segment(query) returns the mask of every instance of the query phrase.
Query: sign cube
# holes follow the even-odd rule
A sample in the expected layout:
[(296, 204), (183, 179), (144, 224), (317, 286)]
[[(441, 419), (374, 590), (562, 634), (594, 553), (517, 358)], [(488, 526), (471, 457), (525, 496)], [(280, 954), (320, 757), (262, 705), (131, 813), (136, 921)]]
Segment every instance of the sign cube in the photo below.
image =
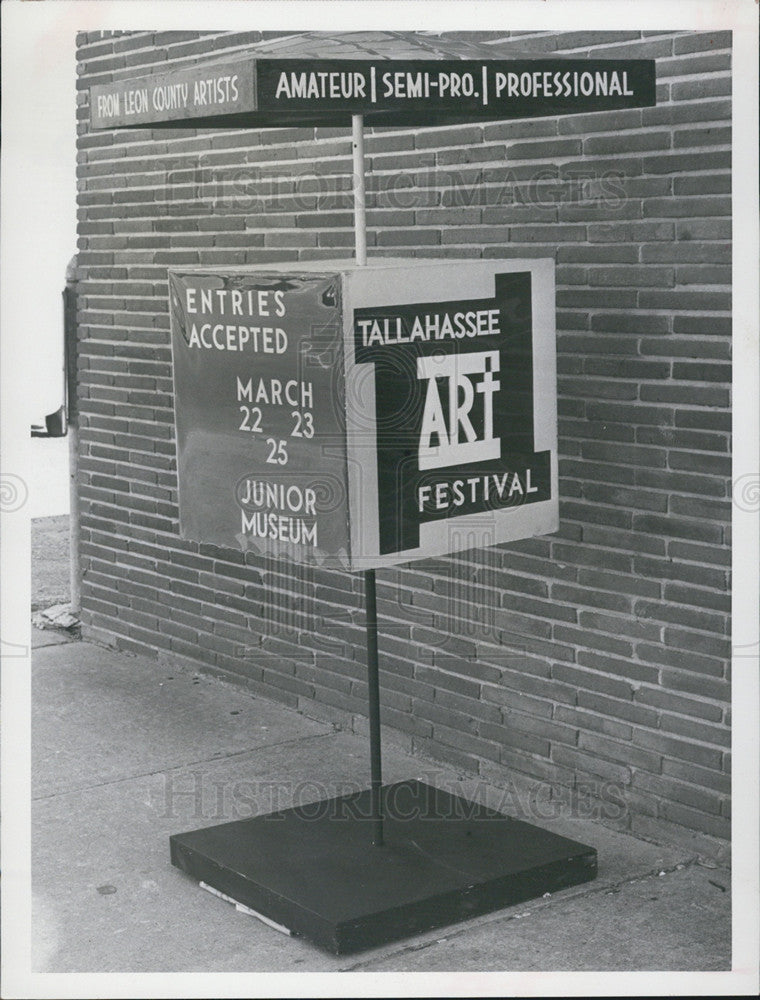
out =
[(391, 565), (550, 532), (558, 529), (554, 262), (549, 259), (494, 261), (376, 259), (361, 268), (350, 261), (303, 263), (235, 270), (171, 269), (169, 275), (179, 486), (180, 531), (183, 537), (219, 546), (355, 570)]

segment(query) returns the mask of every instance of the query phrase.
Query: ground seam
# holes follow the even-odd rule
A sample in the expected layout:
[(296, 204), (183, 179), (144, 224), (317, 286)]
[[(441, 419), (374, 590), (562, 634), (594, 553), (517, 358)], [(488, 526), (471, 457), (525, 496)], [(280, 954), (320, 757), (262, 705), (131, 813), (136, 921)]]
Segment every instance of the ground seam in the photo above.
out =
[[(666, 876), (677, 871), (691, 868), (698, 864), (698, 856), (694, 855), (667, 868), (658, 868), (637, 876), (622, 879), (617, 882), (583, 890), (558, 900), (552, 893), (552, 900), (555, 905), (588, 898), (595, 895), (613, 892), (629, 885), (633, 885), (654, 877)], [(472, 933), (487, 924), (503, 921), (511, 921), (534, 915), (545, 910), (549, 904), (548, 902), (517, 914), (506, 914), (502, 911), (493, 914), (490, 919), (479, 921), (476, 927), (463, 927), (451, 930), (444, 928), (446, 941)], [(384, 960), (425, 950), (438, 944), (443, 939), (439, 938), (432, 940), (404, 946), (398, 950), (382, 956), (377, 956), (340, 968), (340, 972), (358, 971), (370, 967), (372, 962)]]
[(33, 796), (31, 801), (36, 802), (80, 792), (93, 790), (134, 780), (166, 774), (178, 771), (201, 764), (219, 763), (225, 760), (252, 753), (259, 752), (289, 745), (323, 738), (335, 735), (334, 730), (329, 732), (310, 735), (277, 742), (258, 745), (254, 747), (226, 753), (217, 757), (203, 758), (174, 765), (168, 768), (162, 768), (88, 785), (72, 788), (62, 792), (54, 792), (43, 795)]

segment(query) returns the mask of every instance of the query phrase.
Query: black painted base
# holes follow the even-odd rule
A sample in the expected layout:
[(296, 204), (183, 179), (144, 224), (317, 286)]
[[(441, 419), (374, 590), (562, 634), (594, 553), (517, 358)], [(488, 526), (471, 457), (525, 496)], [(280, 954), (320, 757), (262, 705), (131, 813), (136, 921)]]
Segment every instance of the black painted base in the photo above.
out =
[(415, 780), (384, 786), (385, 846), (373, 847), (368, 791), (173, 836), (170, 840), (171, 864), (334, 954), (349, 953), (466, 919), (595, 878), (597, 869), (596, 850)]

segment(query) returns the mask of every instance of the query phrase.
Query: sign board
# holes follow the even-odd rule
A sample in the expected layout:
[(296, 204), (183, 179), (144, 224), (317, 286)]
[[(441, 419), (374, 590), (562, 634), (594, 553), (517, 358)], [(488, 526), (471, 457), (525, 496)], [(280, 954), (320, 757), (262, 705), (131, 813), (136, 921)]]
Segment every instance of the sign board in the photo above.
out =
[(227, 547), (294, 553), (347, 564), (349, 549), (343, 379), (343, 338), (339, 275), (327, 273), (257, 271), (253, 273), (169, 272), (173, 354), (181, 535), (188, 538)]
[(256, 106), (254, 63), (251, 59), (237, 59), (216, 63), (171, 70), (137, 78), (125, 79), (91, 88), (91, 112), (93, 128), (112, 128), (161, 122), (183, 122), (190, 118), (201, 118), (249, 111)]
[(250, 127), (272, 125), (345, 124), (352, 114), (363, 114), (367, 124), (439, 124), (448, 121), (508, 119), (647, 106), (655, 105), (655, 65), (653, 60), (593, 60), (585, 59), (477, 60), (263, 59), (241, 57), (231, 60), (124, 79), (90, 88), (91, 124), (94, 129), (160, 124), (168, 126), (195, 121), (207, 125)]
[(177, 438), (181, 535), (198, 541), (357, 570), (395, 564), (558, 530), (553, 260), (405, 261), (379, 259), (361, 268), (349, 262), (303, 264), (288, 270), (269, 267), (231, 272), (211, 269), (172, 269), (169, 276)]

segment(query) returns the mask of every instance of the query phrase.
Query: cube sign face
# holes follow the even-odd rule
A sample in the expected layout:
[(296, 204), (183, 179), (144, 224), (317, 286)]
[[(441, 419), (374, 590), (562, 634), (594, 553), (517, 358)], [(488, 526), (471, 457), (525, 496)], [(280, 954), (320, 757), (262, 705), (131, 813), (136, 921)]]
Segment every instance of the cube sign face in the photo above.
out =
[(553, 261), (376, 261), (360, 268), (348, 262), (301, 265), (288, 271), (266, 268), (234, 273), (195, 269), (169, 272), (174, 370), (181, 535), (203, 542), (354, 570), (390, 565), (555, 531), (558, 526)]
[(179, 491), (180, 531), (182, 537), (223, 547), (290, 556), (298, 560), (349, 564), (348, 500), (344, 392), (343, 338), (340, 278), (338, 274), (260, 271), (247, 273), (170, 271), (169, 279)]

